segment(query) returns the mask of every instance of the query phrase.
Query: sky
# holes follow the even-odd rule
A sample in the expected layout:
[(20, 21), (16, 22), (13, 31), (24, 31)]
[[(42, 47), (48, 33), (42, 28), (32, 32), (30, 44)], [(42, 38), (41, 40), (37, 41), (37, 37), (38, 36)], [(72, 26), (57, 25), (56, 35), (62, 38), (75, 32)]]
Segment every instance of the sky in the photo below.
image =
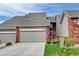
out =
[(57, 15), (62, 14), (63, 11), (66, 10), (79, 10), (79, 4), (77, 3), (11, 3), (7, 4), (9, 3), (2, 4), (4, 3), (0, 3), (0, 23), (1, 23), (11, 18), (11, 17), (18, 16), (24, 16), (24, 15), (29, 13), (32, 12), (46, 12), (47, 14), (47, 16), (53, 16)]

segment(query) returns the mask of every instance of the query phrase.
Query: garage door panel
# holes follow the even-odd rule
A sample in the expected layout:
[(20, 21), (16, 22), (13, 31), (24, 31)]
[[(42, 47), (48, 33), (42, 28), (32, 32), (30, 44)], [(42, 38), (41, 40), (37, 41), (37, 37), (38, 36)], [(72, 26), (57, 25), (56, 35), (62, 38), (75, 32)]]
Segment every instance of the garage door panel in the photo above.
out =
[(2, 43), (9, 42), (15, 42), (16, 38), (16, 34), (14, 33), (0, 33), (0, 39)]
[(40, 42), (46, 41), (46, 32), (44, 31), (40, 32), (42, 31), (34, 32), (36, 31), (32, 32), (26, 32), (28, 31), (24, 32), (26, 31), (22, 32), (24, 31), (20, 32), (20, 41), (23, 42), (38, 42), (42, 41)]

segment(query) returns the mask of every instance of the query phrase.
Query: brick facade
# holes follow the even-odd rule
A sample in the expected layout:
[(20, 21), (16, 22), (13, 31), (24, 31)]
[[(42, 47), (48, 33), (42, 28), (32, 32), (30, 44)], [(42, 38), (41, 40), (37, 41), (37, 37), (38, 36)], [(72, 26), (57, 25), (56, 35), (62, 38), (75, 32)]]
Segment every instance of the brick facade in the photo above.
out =
[(68, 22), (69, 32), (69, 37), (74, 39), (76, 43), (79, 43), (79, 34), (78, 29), (79, 31), (78, 26), (78, 19), (72, 19), (70, 18)]

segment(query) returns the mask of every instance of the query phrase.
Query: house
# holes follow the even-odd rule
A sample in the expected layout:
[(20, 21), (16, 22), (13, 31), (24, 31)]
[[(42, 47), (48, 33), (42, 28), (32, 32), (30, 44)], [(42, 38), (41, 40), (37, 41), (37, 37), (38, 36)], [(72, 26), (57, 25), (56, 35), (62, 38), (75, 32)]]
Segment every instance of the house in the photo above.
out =
[[(68, 38), (73, 40), (76, 42), (74, 43), (79, 43), (79, 10), (65, 10), (62, 14), (52, 17), (48, 17), (48, 18), (50, 21), (50, 27), (52, 30), (51, 30), (50, 29), (50, 34), (53, 32), (51, 32), (53, 29), (57, 30), (56, 31), (56, 36), (54, 38), (62, 40), (62, 45), (64, 43), (64, 39), (68, 39)], [(51, 40), (53, 39), (50, 37), (50, 41)], [(55, 22), (55, 27), (53, 26), (54, 24)], [(49, 36), (52, 36), (53, 38), (53, 35), (49, 35)], [(53, 28), (53, 27), (54, 27), (55, 28)]]
[(1, 42), (9, 42), (7, 41), (14, 42), (46, 42), (46, 39), (48, 39), (48, 33), (50, 25), (50, 21), (48, 20), (47, 19), (46, 13), (29, 13), (28, 15), (22, 16), (16, 16), (9, 20), (5, 22), (0, 25), (0, 38)]
[(54, 38), (62, 40), (62, 45), (64, 43), (64, 39), (69, 39), (67, 38), (74, 40), (76, 44), (77, 43), (78, 45), (79, 41), (79, 10), (65, 10), (63, 13), (54, 17), (49, 17), (50, 23), (50, 29), (51, 27), (53, 30), (53, 26), (52, 28), (51, 25), (53, 25), (53, 23), (56, 23), (55, 27), (57, 28), (55, 28), (56, 32), (56, 37)]
[(79, 10), (67, 10), (63, 12), (62, 17), (60, 22), (61, 26), (61, 37), (67, 38), (71, 38), (72, 39), (76, 42), (74, 43), (79, 43)]
[(61, 39), (61, 41), (63, 37), (63, 39), (68, 38), (74, 39), (73, 40), (77, 43), (79, 43), (79, 19), (78, 21), (79, 17), (79, 10), (67, 10), (65, 11), (60, 15), (47, 17), (46, 13), (42, 12), (43, 13), (39, 12), (41, 13), (30, 13), (24, 16), (16, 16), (9, 20), (8, 20), (5, 22), (1, 24), (0, 25), (0, 41), (3, 42), (9, 42), (7, 41), (16, 42), (48, 42), (53, 41), (57, 39)]

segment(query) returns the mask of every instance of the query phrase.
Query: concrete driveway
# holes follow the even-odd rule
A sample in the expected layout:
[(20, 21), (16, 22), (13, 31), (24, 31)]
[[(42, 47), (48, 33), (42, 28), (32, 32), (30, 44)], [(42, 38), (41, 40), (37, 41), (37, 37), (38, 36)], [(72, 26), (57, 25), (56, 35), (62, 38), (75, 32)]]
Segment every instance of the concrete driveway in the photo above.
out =
[(1, 49), (0, 50), (0, 56), (43, 56), (44, 54), (45, 43), (43, 42), (27, 42), (23, 43), (18, 43), (8, 47)]

